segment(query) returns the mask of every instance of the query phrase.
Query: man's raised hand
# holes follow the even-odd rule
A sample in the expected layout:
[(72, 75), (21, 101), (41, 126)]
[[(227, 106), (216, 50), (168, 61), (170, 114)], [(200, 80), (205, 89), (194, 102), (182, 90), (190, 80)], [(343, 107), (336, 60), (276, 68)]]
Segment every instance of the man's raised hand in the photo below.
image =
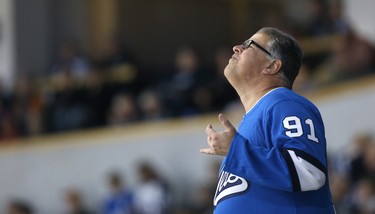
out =
[(206, 154), (217, 155), (226, 156), (228, 152), (231, 143), (237, 131), (231, 123), (223, 114), (219, 114), (218, 118), (219, 118), (220, 123), (223, 125), (224, 129), (223, 131), (218, 131), (214, 130), (211, 124), (208, 125), (206, 129), (208, 148), (201, 149), (200, 152)]

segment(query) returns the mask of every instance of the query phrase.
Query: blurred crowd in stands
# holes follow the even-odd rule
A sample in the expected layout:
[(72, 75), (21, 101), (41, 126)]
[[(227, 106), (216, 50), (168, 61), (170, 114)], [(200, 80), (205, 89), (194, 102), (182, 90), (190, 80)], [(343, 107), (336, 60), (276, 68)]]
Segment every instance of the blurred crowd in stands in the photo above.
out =
[(343, 153), (332, 155), (329, 159), (330, 186), (337, 213), (340, 214), (375, 214), (375, 139), (373, 135), (368, 133), (358, 133), (358, 135), (353, 137), (352, 141), (348, 147), (341, 152)]
[(219, 49), (215, 56), (216, 64), (209, 68), (203, 68), (200, 64), (200, 60), (194, 49), (190, 47), (181, 47), (176, 51), (175, 62), (169, 71), (156, 72), (152, 71), (141, 72), (132, 57), (123, 49), (118, 40), (114, 39), (109, 42), (100, 59), (90, 59), (79, 51), (76, 44), (71, 41), (64, 43), (60, 50), (59, 56), (43, 77), (18, 77), (13, 90), (9, 93), (0, 90), (1, 99), (0, 104), (0, 139), (4, 141), (22, 137), (97, 127), (123, 125), (135, 122), (157, 120), (176, 117), (185, 117), (220, 110), (228, 103), (236, 99), (235, 92), (226, 81), (223, 75), (223, 70), (232, 54), (230, 49)]
[[(189, 190), (190, 194), (184, 194), (182, 200), (177, 200), (174, 196), (176, 191), (167, 179), (161, 176), (158, 170), (157, 166), (147, 161), (140, 161), (137, 166), (135, 175), (138, 181), (134, 186), (130, 186), (126, 181), (126, 175), (120, 170), (117, 169), (109, 171), (105, 178), (105, 181), (107, 189), (106, 194), (93, 203), (89, 203), (87, 199), (87, 195), (77, 187), (67, 187), (63, 193), (61, 199), (61, 203), (65, 206), (60, 210), (55, 210), (54, 214), (199, 214), (207, 214), (213, 212), (212, 200), (216, 189), (217, 172), (220, 166), (220, 162), (212, 162), (206, 173), (209, 173), (207, 182), (203, 184), (195, 189)], [(33, 214), (40, 213), (40, 210), (28, 201), (20, 198), (14, 198), (9, 200), (4, 208), (0, 208), (0, 213), (11, 214)]]
[[(13, 89), (9, 91), (2, 90), (0, 83), (0, 142), (8, 141), (16, 138), (88, 128), (127, 124), (133, 122), (155, 120), (176, 117), (183, 117), (221, 110), (237, 99), (236, 95), (223, 76), (223, 71), (232, 53), (231, 47), (220, 47), (210, 58), (213, 63), (209, 65), (203, 64), (197, 50), (189, 46), (176, 47), (174, 65), (166, 65), (162, 71), (158, 68), (141, 69), (147, 66), (137, 64), (136, 56), (129, 52), (119, 38), (113, 38), (108, 41), (100, 57), (92, 58), (89, 53), (82, 52), (74, 41), (67, 41), (62, 45), (56, 58), (42, 76), (21, 75), (17, 77)], [(340, 1), (310, 0), (310, 18), (302, 25), (292, 25), (278, 13), (265, 13), (264, 25), (275, 26), (292, 34), (300, 40), (305, 53), (304, 63), (294, 89), (301, 93), (340, 81), (375, 72), (375, 46), (353, 31), (341, 14), (342, 8)]]
[[(212, 56), (213, 65), (203, 66), (200, 61), (199, 50), (186, 46), (176, 48), (175, 65), (165, 66), (171, 68), (164, 71), (142, 70), (136, 59), (121, 43), (118, 39), (109, 40), (101, 58), (93, 59), (79, 49), (79, 45), (71, 41), (62, 44), (59, 55), (42, 77), (28, 76), (17, 77), (14, 87), (10, 92), (0, 89), (0, 142), (5, 143), (14, 139), (43, 134), (97, 127), (124, 125), (141, 121), (149, 121), (180, 117), (185, 117), (222, 110), (237, 102), (237, 96), (223, 75), (223, 70), (232, 54), (231, 47), (220, 47)], [(300, 42), (305, 51), (304, 64), (293, 88), (298, 92), (302, 93), (339, 82), (367, 75), (375, 72), (375, 45), (356, 33), (342, 16), (342, 6), (339, 0), (327, 2), (323, 0), (310, 0), (311, 18), (301, 26), (289, 26), (281, 14), (265, 14), (265, 25), (274, 26), (293, 34)], [(197, 214), (212, 213), (212, 200), (216, 183), (212, 182), (197, 190), (178, 211), (172, 205), (168, 182), (162, 180), (154, 169), (146, 164), (139, 168), (142, 184), (133, 191), (124, 184), (120, 172), (110, 173), (108, 181), (113, 194), (104, 201), (100, 210), (95, 210), (96, 205), (84, 207), (81, 193), (74, 189), (66, 191), (66, 203), (70, 210), (69, 214), (98, 213), (108, 214), (123, 213), (154, 214), (168, 213)], [(330, 157), (330, 184), (337, 211), (344, 214), (354, 213), (363, 214), (375, 214), (375, 142), (371, 134), (361, 134), (354, 139), (351, 148), (341, 154)], [(33, 206), (25, 202), (16, 200), (10, 202), (5, 213), (10, 214), (31, 214)]]
[[(80, 191), (79, 187), (67, 187), (61, 199), (66, 207), (62, 210), (58, 211), (54, 213), (69, 214), (180, 214), (209, 214), (213, 212), (213, 207), (212, 202), (216, 189), (217, 181), (217, 177), (220, 165), (220, 161), (213, 161), (206, 171), (207, 175), (207, 179), (202, 183), (193, 187), (187, 187), (188, 189), (182, 192), (183, 197), (176, 197), (176, 192), (181, 191), (181, 187), (171, 185), (172, 181), (165, 177), (161, 176), (163, 170), (153, 163), (145, 161), (140, 161), (137, 166), (134, 174), (126, 174), (122, 171), (117, 169), (108, 171), (104, 180), (107, 188), (106, 196), (104, 196), (98, 201), (91, 201), (87, 200), (87, 193)], [(360, 133), (356, 136), (354, 136), (349, 145), (338, 154), (330, 154), (329, 159), (329, 179), (332, 195), (336, 210), (338, 214), (375, 214), (375, 135), (368, 133)], [(7, 214), (36, 214), (38, 210), (31, 202), (20, 199), (11, 199), (3, 210), (0, 209), (0, 212)], [(126, 181), (129, 176), (134, 176), (138, 179), (135, 185), (129, 185)]]
[[(209, 214), (213, 212), (213, 198), (216, 190), (220, 161), (215, 161), (211, 163), (206, 171), (207, 175), (204, 182), (193, 187), (184, 187), (170, 185), (174, 182), (160, 175), (163, 170), (153, 163), (146, 161), (139, 161), (135, 173), (127, 174), (118, 169), (109, 170), (104, 179), (107, 188), (106, 195), (92, 197), (100, 200), (88, 200), (87, 192), (81, 191), (80, 187), (66, 187), (61, 200), (64, 208), (53, 213), (60, 214), (162, 214)], [(375, 135), (368, 133), (360, 133), (352, 139), (346, 148), (339, 153), (329, 155), (329, 179), (331, 191), (337, 214), (375, 214)], [(20, 198), (10, 198), (5, 207), (0, 209), (0, 213), (11, 214), (37, 214), (41, 211), (30, 201)], [(137, 181), (134, 185), (130, 185), (126, 182), (129, 176), (135, 176)]]

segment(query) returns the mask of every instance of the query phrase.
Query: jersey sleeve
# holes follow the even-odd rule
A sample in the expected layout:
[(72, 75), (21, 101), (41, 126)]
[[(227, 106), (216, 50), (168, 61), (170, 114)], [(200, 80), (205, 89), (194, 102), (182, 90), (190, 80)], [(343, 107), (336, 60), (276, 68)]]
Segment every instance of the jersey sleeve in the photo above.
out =
[[(248, 128), (264, 132), (259, 134), (259, 138), (249, 139), (238, 133), (234, 138), (231, 145), (224, 170), (245, 178), (254, 183), (276, 189), (287, 191), (305, 191), (316, 190), (320, 188), (325, 184), (327, 176), (326, 161), (326, 147), (324, 135), (324, 127), (319, 112), (314, 108), (308, 108), (301, 104), (289, 101), (282, 101), (269, 109), (264, 115), (262, 120), (259, 124), (260, 128), (250, 127)], [(259, 141), (265, 142), (253, 142), (250, 140)]]

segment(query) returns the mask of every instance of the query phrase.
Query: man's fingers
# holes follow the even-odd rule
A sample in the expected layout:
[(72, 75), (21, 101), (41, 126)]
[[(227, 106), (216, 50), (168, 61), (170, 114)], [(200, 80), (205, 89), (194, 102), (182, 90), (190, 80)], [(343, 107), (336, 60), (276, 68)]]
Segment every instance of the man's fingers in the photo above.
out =
[(205, 149), (200, 149), (200, 153), (208, 154), (212, 154), (212, 149), (210, 148), (203, 148)]
[(210, 136), (216, 133), (217, 132), (213, 129), (211, 124), (209, 124), (206, 129), (206, 133), (209, 137)]
[(225, 156), (227, 155), (227, 151), (219, 149), (207, 148), (203, 148), (205, 149), (200, 149), (200, 152), (204, 154), (214, 155), (218, 155)]
[(223, 114), (219, 114), (219, 120), (223, 126), (227, 129), (234, 129), (234, 127), (231, 123)]

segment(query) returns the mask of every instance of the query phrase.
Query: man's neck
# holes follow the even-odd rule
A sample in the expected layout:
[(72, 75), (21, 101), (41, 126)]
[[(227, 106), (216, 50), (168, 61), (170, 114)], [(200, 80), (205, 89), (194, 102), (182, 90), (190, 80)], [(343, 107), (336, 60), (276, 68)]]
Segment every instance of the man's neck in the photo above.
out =
[(239, 96), (242, 103), (245, 109), (245, 112), (248, 112), (264, 95), (270, 91), (274, 89), (280, 87), (284, 87), (280, 85), (271, 85), (273, 86), (263, 87), (258, 87), (250, 88), (246, 90), (242, 90), (242, 92), (243, 93), (239, 92)]

